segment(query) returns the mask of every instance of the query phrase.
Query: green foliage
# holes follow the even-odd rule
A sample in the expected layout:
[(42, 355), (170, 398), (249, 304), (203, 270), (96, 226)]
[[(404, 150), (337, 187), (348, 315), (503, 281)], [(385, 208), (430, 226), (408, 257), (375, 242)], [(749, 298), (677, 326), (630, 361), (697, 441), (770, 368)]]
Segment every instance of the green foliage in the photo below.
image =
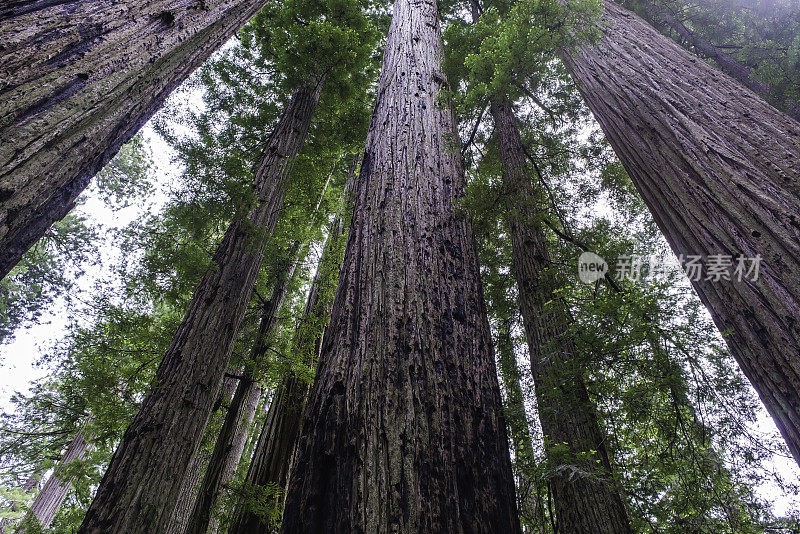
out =
[(123, 146), (117, 154), (94, 178), (94, 186), (98, 191), (100, 199), (116, 209), (123, 208), (129, 206), (132, 200), (137, 197), (141, 198), (150, 195), (153, 191), (153, 180), (150, 172), (151, 164), (151, 156), (141, 136), (136, 136)]
[(97, 236), (97, 232), (87, 227), (83, 218), (73, 215), (69, 215), (62, 220), (56, 222), (32, 248), (24, 254), (20, 262), (0, 283), (0, 343), (9, 343), (13, 338), (14, 332), (22, 326), (37, 324), (43, 311), (61, 298), (69, 302), (74, 281), (93, 260), (96, 250), (93, 243)]
[(690, 41), (665, 22), (665, 15), (671, 16), (675, 21), (702, 38), (750, 70), (754, 79), (768, 86), (767, 100), (781, 110), (798, 112), (800, 108), (800, 3), (794, 0), (672, 0), (654, 2), (653, 0), (626, 0), (620, 3), (635, 11), (658, 29), (691, 51), (702, 55)]
[[(549, 241), (557, 292), (568, 304), (582, 372), (599, 410), (614, 465), (637, 532), (761, 532), (797, 529), (796, 517), (776, 518), (751, 489), (769, 478), (763, 462), (785, 451), (776, 437), (750, 435), (757, 414), (758, 403), (695, 295), (677, 272), (662, 282), (581, 284), (576, 277), (575, 258), (587, 249), (611, 260), (621, 255), (665, 253), (666, 246), (631, 181), (591, 121), (557, 55), (598, 38), (599, 0), (498, 0), (476, 5), (479, 21), (465, 20), (467, 3), (444, 3), (446, 68), (458, 114), (469, 182), (461, 207), (474, 222), (512, 449), (521, 520), (533, 532), (554, 533), (555, 523), (549, 484), (554, 469), (571, 469), (574, 476), (592, 476), (574, 467), (596, 461), (593, 450), (578, 458), (563, 445), (548, 443), (538, 427), (525, 337), (519, 316), (506, 223), (519, 217), (519, 197), (503, 187), (496, 135), (483, 119), (490, 98), (508, 98), (514, 107), (535, 192), (538, 217), (526, 223), (539, 225)], [(380, 58), (378, 44), (389, 23), (385, 5), (364, 0), (290, 0), (269, 4), (239, 33), (239, 40), (214, 56), (192, 79), (188, 107), (173, 105), (160, 115), (158, 131), (176, 152), (184, 171), (170, 185), (166, 206), (113, 235), (123, 254), (114, 260), (118, 286), (83, 297), (65, 338), (54, 344), (39, 363), (51, 373), (11, 399), (16, 409), (0, 417), (0, 497), (9, 518), (24, 513), (9, 508), (29, 498), (18, 487), (31, 476), (49, 472), (77, 431), (86, 436), (93, 448), (84, 459), (58, 468), (74, 484), (50, 531), (71, 533), (81, 521), (110, 455), (150, 387), (159, 363), (226, 228), (254, 208), (253, 169), (295, 89), (325, 78), (324, 90), (306, 144), (293, 166), (277, 227), (265, 246), (264, 262), (235, 347), (231, 370), (249, 366), (267, 391), (289, 373), (313, 381), (316, 341), (327, 325), (346, 239), (338, 234), (337, 216), (350, 221), (344, 187), (366, 135)], [(708, 0), (691, 3), (669, 1), (686, 23), (752, 67), (774, 90), (774, 103), (797, 97), (797, 6), (786, 0), (724, 3)], [(62, 297), (68, 300), (76, 279), (97, 251), (91, 244), (96, 234), (80, 219), (70, 216), (53, 228), (0, 285), (0, 339), (7, 341), (20, 324), (30, 324)], [(137, 138), (98, 176), (99, 194), (108, 204), (122, 208), (153, 191), (148, 152)], [(282, 487), (251, 488), (243, 482), (248, 463), (245, 458), (214, 513), (225, 527), (235, 504), (243, 503), (274, 527), (280, 522)], [(300, 261), (266, 355), (253, 355), (262, 307), (297, 255)], [(202, 440), (201, 451), (212, 451), (228, 399), (222, 393)], [(322, 297), (316, 310), (304, 309), (313, 272)], [(258, 418), (249, 431), (249, 451), (261, 426)], [(795, 491), (792, 483), (778, 478), (771, 483)], [(792, 15), (784, 29), (773, 17)]]
[(533, 94), (554, 75), (553, 58), (555, 54), (569, 51), (581, 43), (591, 42), (599, 36), (598, 21), (600, 3), (593, 0), (576, 0), (564, 3), (556, 0), (522, 0), (514, 2), (499, 2), (484, 4), (479, 20), (475, 22), (454, 18), (448, 25), (444, 34), (448, 49), (445, 67), (450, 83), (465, 92), (464, 101), (467, 106), (474, 106), (492, 96), (507, 96), (513, 100), (524, 94)]

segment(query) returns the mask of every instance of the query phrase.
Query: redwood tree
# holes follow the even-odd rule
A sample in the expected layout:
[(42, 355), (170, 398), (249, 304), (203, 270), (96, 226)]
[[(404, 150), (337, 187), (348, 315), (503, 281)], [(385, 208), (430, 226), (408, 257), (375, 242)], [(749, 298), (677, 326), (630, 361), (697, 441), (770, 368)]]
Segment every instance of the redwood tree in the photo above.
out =
[(265, 361), (272, 337), (278, 323), (278, 315), (282, 308), (294, 273), (302, 258), (299, 254), (299, 242), (291, 247), (283, 264), (285, 272), (280, 273), (274, 284), (272, 296), (262, 307), (258, 330), (252, 351), (250, 361), (246, 363), (228, 410), (197, 496), (185, 534), (205, 534), (212, 519), (212, 512), (222, 486), (229, 482), (235, 472), (247, 441), (249, 428), (254, 417), (261, 395), (261, 387), (253, 371), (253, 366)]
[(440, 98), (447, 81), (441, 70), (442, 46), (437, 3), (396, 0), (386, 46), (376, 105), (355, 190), (354, 213), (330, 325), (325, 335), (317, 375), (291, 474), (282, 525), (282, 532), (362, 531), (519, 532), (508, 446), (471, 225), (454, 205), (465, 184), (452, 111)]
[(64, 453), (59, 463), (32, 503), (28, 517), (24, 520), (19, 532), (27, 532), (31, 526), (31, 522), (35, 521), (36, 525), (41, 528), (49, 527), (59, 508), (66, 497), (71, 485), (71, 480), (66, 478), (60, 471), (70, 462), (82, 460), (84, 456), (90, 447), (82, 434), (78, 433), (73, 439)]
[(27, 0), (7, 3), (0, 8), (0, 186), (0, 277), (5, 276), (52, 224), (66, 215), (90, 180), (162, 105), (167, 96), (265, 4), (265, 0), (139, 1), (72, 0), (53, 2)]
[[(725, 338), (733, 356), (758, 393), (796, 459), (800, 464), (800, 245), (800, 125), (733, 80), (663, 36), (637, 16), (611, 2), (605, 2), (604, 33), (599, 43), (565, 58), (582, 94), (674, 252), (680, 256), (702, 255), (703, 274), (692, 283)], [(707, 278), (709, 257), (720, 254), (733, 257), (734, 264), (729, 270), (730, 280)], [(761, 258), (758, 276), (733, 276), (737, 256)]]
[(512, 251), (512, 271), (517, 284), (519, 303), (529, 349), (539, 417), (552, 476), (551, 481), (554, 498), (558, 531), (565, 533), (631, 533), (623, 498), (613, 476), (604, 434), (598, 420), (595, 407), (589, 397), (583, 374), (584, 363), (573, 341), (567, 302), (559, 296), (558, 269), (551, 259), (540, 210), (541, 198), (533, 188), (524, 148), (509, 99), (494, 98), (490, 110), (494, 121), (501, 161), (503, 185), (516, 198), (516, 209), (507, 215)]
[[(292, 370), (288, 370), (275, 390), (255, 447), (245, 481), (249, 486), (258, 488), (263, 493), (276, 489), (271, 498), (279, 507), (282, 502), (289, 472), (289, 465), (296, 446), (304, 406), (309, 390), (309, 378)], [(329, 318), (341, 261), (345, 224), (344, 217), (338, 217), (333, 223), (310, 288), (304, 311), (295, 331), (291, 348), (303, 365), (311, 368), (315, 366), (321, 343), (322, 335)], [(245, 532), (252, 534), (270, 532), (272, 526), (247, 506), (247, 499), (243, 498), (237, 503), (230, 529), (230, 533)], [(346, 203), (351, 194), (356, 162), (355, 160), (342, 195)]]
[(187, 467), (196, 452), (233, 349), (233, 345), (259, 270), (265, 238), (274, 228), (284, 196), (285, 180), (290, 171), (292, 162), (302, 147), (323, 86), (323, 78), (301, 87), (294, 94), (270, 138), (254, 177), (259, 204), (250, 214), (249, 220), (237, 220), (228, 229), (213, 258), (213, 266), (203, 278), (193, 297), (188, 310), (157, 372), (155, 386), (145, 398), (139, 411), (125, 433), (103, 478), (81, 528), (80, 532), (150, 532), (164, 530), (175, 505)]

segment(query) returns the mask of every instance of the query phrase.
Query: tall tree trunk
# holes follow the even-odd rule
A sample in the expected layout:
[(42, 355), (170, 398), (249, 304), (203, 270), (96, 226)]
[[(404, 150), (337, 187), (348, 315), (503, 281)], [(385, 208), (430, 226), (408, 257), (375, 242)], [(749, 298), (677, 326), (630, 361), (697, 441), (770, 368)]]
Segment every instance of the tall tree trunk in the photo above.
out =
[(496, 99), (491, 104), (490, 110), (494, 121), (501, 157), (503, 186), (517, 194), (516, 211), (507, 216), (512, 249), (512, 270), (517, 284), (520, 306), (530, 353), (538, 411), (544, 437), (545, 451), (550, 465), (558, 531), (566, 534), (631, 533), (624, 502), (613, 478), (604, 435), (597, 418), (596, 409), (589, 398), (583, 375), (583, 363), (570, 333), (568, 304), (557, 294), (557, 267), (552, 263), (534, 191), (514, 113), (509, 101)]
[(284, 197), (284, 183), (296, 156), (302, 148), (324, 81), (320, 81), (296, 91), (270, 138), (262, 160), (255, 172), (255, 186), (259, 203), (247, 221), (235, 221), (227, 231), (214, 257), (214, 265), (202, 279), (182, 323), (157, 372), (155, 385), (124, 435), (88, 511), (80, 532), (111, 532), (120, 533), (161, 531), (172, 513), (186, 469), (197, 449), (223, 376), (260, 267), (264, 242), (273, 229)]
[(498, 328), (497, 345), (500, 376), (507, 394), (507, 419), (511, 442), (517, 459), (523, 463), (533, 460), (533, 449), (532, 440), (525, 410), (524, 397), (520, 381), (521, 375), (517, 363), (511, 332), (511, 321), (504, 318)]
[(533, 442), (527, 418), (524, 401), (524, 396), (521, 384), (521, 375), (517, 362), (512, 335), (512, 321), (507, 318), (502, 318), (497, 328), (497, 339), (496, 343), (500, 377), (506, 393), (506, 419), (510, 435), (510, 440), (515, 456), (517, 483), (517, 500), (520, 517), (543, 522), (543, 511), (540, 501), (532, 493), (533, 485), (537, 483), (528, 476), (529, 470), (534, 460)]
[[(216, 443), (185, 534), (204, 534), (209, 526), (212, 512), (220, 490), (233, 476), (246, 443), (248, 430), (252, 421), (262, 392), (259, 384), (253, 375), (251, 366), (247, 365), (240, 380)], [(259, 327), (251, 359), (255, 363), (263, 360), (269, 347), (278, 322), (278, 316), (286, 297), (291, 280), (300, 261), (299, 252), (300, 244), (295, 242), (287, 260), (288, 266), (275, 282), (271, 298), (263, 306)]]
[[(89, 448), (88, 444), (80, 432), (72, 440), (55, 469), (34, 500), (30, 508), (30, 517), (26, 521), (34, 518), (42, 528), (48, 528), (71, 487), (71, 479), (66, 479), (60, 471), (68, 463), (82, 459)], [(18, 532), (25, 532), (27, 529), (24, 524)]]
[(600, 43), (565, 58), (589, 106), (677, 256), (702, 255), (702, 265), (708, 266), (710, 255), (726, 255), (762, 258), (758, 279), (706, 280), (707, 271), (692, 283), (723, 334), (732, 353), (763, 401), (795, 458), (800, 463), (800, 253), (800, 125), (728, 77), (675, 44), (632, 13), (606, 1), (604, 35)]
[(453, 203), (462, 193), (465, 182), (452, 110), (439, 97), (447, 82), (441, 70), (443, 51), (436, 1), (396, 0), (388, 36), (377, 99), (355, 195), (354, 215), (329, 328), (325, 336), (318, 370), (289, 485), (282, 525), (284, 533), (334, 531), (519, 532), (508, 446), (472, 228)]
[(0, 200), (0, 278), (6, 275), (52, 223), (65, 216), (92, 178), (161, 106), (169, 94), (265, 4), (265, 0), (127, 0), (112, 2), (101, 0), (20, 0), (0, 6)]
[[(217, 532), (219, 524), (219, 520), (211, 516), (222, 489), (234, 476), (247, 443), (248, 431), (253, 420), (263, 391), (251, 372), (253, 367), (264, 361), (273, 343), (273, 337), (278, 325), (279, 313), (283, 307), (290, 284), (301, 261), (300, 249), (303, 243), (297, 239), (289, 248), (285, 259), (287, 266), (274, 283), (272, 296), (263, 307), (258, 331), (251, 355), (251, 363), (245, 369), (224, 424), (216, 443), (213, 455), (193, 510), (191, 521), (186, 530), (187, 534), (194, 533)], [(319, 210), (332, 176), (333, 170), (324, 185), (313, 214)]]
[[(303, 408), (309, 390), (307, 378), (288, 372), (276, 389), (257, 442), (245, 482), (251, 486), (266, 487), (273, 486), (281, 489), (274, 501), (281, 501), (288, 476), (290, 460), (295, 449)], [(344, 217), (340, 217), (333, 223), (317, 268), (302, 316), (294, 335), (292, 350), (299, 354), (304, 364), (311, 368), (315, 365), (319, 351), (322, 335), (330, 315), (335, 287), (341, 262), (342, 235), (345, 229)], [(231, 534), (242, 533), (252, 534), (269, 532), (273, 525), (268, 525), (241, 500), (237, 505), (230, 530)], [(347, 206), (352, 187), (352, 177), (355, 172), (355, 163), (343, 193), (345, 200), (345, 212), (349, 213)]]
[[(198, 493), (199, 487), (211, 457), (212, 451), (202, 445), (192, 459), (183, 480), (177, 501), (164, 534), (184, 534), (189, 521)], [(226, 375), (223, 380), (217, 402), (221, 408), (226, 405), (230, 406), (235, 391), (238, 385), (236, 380)], [(208, 439), (210, 433), (207, 427), (204, 437), (204, 441)]]
[(222, 488), (232, 480), (235, 474), (247, 442), (249, 430), (262, 395), (262, 388), (249, 372), (246, 371), (240, 382), (215, 447), (193, 509), (191, 520), (185, 532), (203, 534), (208, 531), (216, 531), (216, 519), (211, 517), (220, 495)]

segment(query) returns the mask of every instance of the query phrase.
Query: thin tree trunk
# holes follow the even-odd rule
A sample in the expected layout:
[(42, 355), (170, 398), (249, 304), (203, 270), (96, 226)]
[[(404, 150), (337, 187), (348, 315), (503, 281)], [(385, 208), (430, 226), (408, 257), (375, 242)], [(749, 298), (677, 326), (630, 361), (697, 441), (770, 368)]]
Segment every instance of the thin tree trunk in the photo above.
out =
[(500, 375), (507, 397), (507, 412), (511, 415), (507, 418), (511, 441), (517, 459), (523, 462), (530, 462), (533, 458), (533, 449), (532, 440), (525, 410), (523, 390), (520, 383), (521, 375), (517, 363), (510, 328), (511, 321), (507, 319), (501, 321), (499, 328), (497, 345)]
[[(606, 1), (604, 35), (600, 43), (565, 58), (589, 106), (674, 251), (678, 256), (702, 255), (703, 275), (692, 283), (727, 341), (732, 353), (765, 404), (796, 460), (800, 463), (800, 241), (800, 125), (728, 77), (675, 44), (632, 13)], [(720, 255), (736, 256), (761, 257), (759, 278), (706, 279), (710, 255)]]
[(507, 215), (512, 249), (512, 269), (518, 288), (520, 309), (523, 320), (530, 353), (538, 411), (544, 437), (545, 449), (550, 465), (558, 531), (566, 534), (627, 533), (631, 532), (624, 503), (613, 477), (604, 435), (597, 418), (596, 410), (589, 398), (583, 375), (583, 361), (577, 351), (570, 332), (568, 304), (557, 295), (557, 268), (551, 260), (524, 151), (512, 107), (509, 101), (495, 99), (490, 106), (500, 151), (503, 185), (518, 196), (516, 212)]
[[(251, 486), (281, 488), (275, 498), (276, 503), (282, 501), (289, 470), (290, 460), (295, 448), (304, 404), (308, 393), (308, 380), (291, 372), (285, 376), (277, 387), (260, 433), (247, 474), (246, 483)], [(330, 315), (335, 287), (341, 262), (341, 237), (345, 229), (343, 217), (339, 217), (332, 225), (312, 283), (302, 317), (294, 334), (292, 349), (300, 355), (300, 359), (310, 368), (314, 366), (318, 356), (322, 335)], [(229, 533), (253, 534), (269, 532), (272, 527), (240, 501), (237, 506)], [(346, 207), (352, 188), (352, 177), (355, 172), (355, 162), (343, 193)]]
[(262, 389), (256, 380), (246, 371), (235, 396), (216, 446), (193, 510), (192, 521), (187, 528), (186, 533), (197, 533), (213, 532), (217, 530), (218, 518), (211, 517), (222, 490), (234, 477), (247, 442), (249, 430), (262, 395)]
[[(85, 454), (89, 449), (89, 445), (80, 432), (72, 440), (55, 469), (34, 500), (30, 508), (30, 521), (34, 518), (43, 529), (49, 527), (66, 496), (71, 486), (71, 479), (64, 480), (63, 474), (59, 472), (67, 464), (74, 461), (82, 460)], [(27, 531), (23, 521), (23, 525), (18, 532), (23, 532)]]
[(387, 41), (377, 99), (355, 195), (354, 215), (329, 328), (325, 334), (317, 376), (292, 469), (281, 532), (361, 531), (438, 532), (520, 532), (507, 440), (472, 227), (454, 204), (463, 192), (464, 178), (452, 109), (440, 99), (447, 82), (441, 70), (443, 50), (436, 2), (396, 1)]
[[(197, 534), (218, 530), (218, 520), (212, 517), (215, 504), (219, 499), (220, 491), (234, 476), (247, 442), (249, 428), (252, 422), (262, 394), (262, 389), (252, 373), (252, 366), (264, 361), (273, 343), (273, 336), (277, 328), (279, 315), (285, 301), (291, 281), (302, 260), (300, 253), (302, 242), (297, 239), (289, 248), (286, 261), (288, 264), (285, 272), (280, 273), (274, 284), (272, 296), (263, 307), (257, 335), (251, 356), (252, 363), (246, 367), (238, 386), (223, 426), (215, 445), (214, 452), (198, 495), (186, 533)], [(325, 183), (313, 213), (317, 213), (323, 200), (333, 173), (332, 169)]]
[[(175, 507), (164, 534), (184, 534), (191, 515), (200, 485), (211, 457), (212, 451), (205, 448), (201, 447), (193, 457), (185, 475)], [(238, 385), (236, 380), (227, 376), (223, 380), (217, 403), (222, 407), (224, 403), (229, 406), (232, 402), (232, 397)], [(209, 432), (207, 428), (204, 439), (208, 439)]]
[(0, 6), (0, 278), (4, 277), (53, 223), (66, 215), (90, 180), (163, 104), (167, 96), (265, 4), (265, 0), (127, 0), (111, 2), (104, 0), (20, 0)]
[(499, 374), (506, 393), (506, 418), (510, 436), (510, 440), (515, 456), (517, 483), (517, 499), (520, 516), (533, 518), (537, 513), (541, 512), (541, 507), (530, 491), (532, 485), (537, 483), (528, 476), (528, 471), (534, 460), (533, 444), (524, 403), (524, 396), (521, 384), (521, 375), (517, 362), (511, 330), (512, 322), (508, 317), (501, 320), (497, 330), (497, 349), (499, 369)]
[[(79, 532), (150, 532), (163, 530), (172, 513), (186, 469), (197, 449), (223, 376), (261, 264), (263, 243), (274, 228), (284, 196), (284, 183), (296, 156), (302, 148), (322, 87), (323, 79), (313, 86), (297, 89), (270, 138), (263, 158), (255, 172), (255, 187), (259, 202), (247, 221), (236, 221), (229, 228), (214, 257), (214, 266), (204, 277), (195, 293), (185, 317), (157, 372), (155, 385), (124, 435), (97, 492)], [(254, 235), (253, 227), (263, 234)]]
[[(208, 527), (216, 500), (221, 488), (232, 478), (245, 446), (249, 427), (252, 422), (262, 391), (248, 364), (245, 369), (235, 393), (217, 441), (195, 504), (186, 534), (204, 534)], [(258, 331), (251, 358), (252, 362), (261, 361), (266, 355), (278, 322), (278, 316), (286, 297), (290, 283), (301, 259), (298, 253), (301, 244), (295, 243), (291, 248), (286, 272), (281, 273), (273, 288), (273, 294), (263, 307)]]

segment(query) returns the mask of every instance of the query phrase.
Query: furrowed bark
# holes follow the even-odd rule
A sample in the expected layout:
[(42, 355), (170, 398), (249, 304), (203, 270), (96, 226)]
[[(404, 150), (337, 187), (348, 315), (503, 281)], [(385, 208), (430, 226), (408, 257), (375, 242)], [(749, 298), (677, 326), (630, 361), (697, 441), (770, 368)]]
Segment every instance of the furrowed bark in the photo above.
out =
[(541, 221), (536, 197), (512, 107), (508, 100), (495, 99), (490, 106), (500, 151), (503, 185), (517, 195), (516, 211), (507, 216), (512, 249), (512, 270), (517, 284), (519, 304), (528, 343), (538, 409), (550, 471), (555, 504), (557, 531), (566, 534), (631, 533), (624, 502), (614, 480), (603, 433), (583, 379), (583, 362), (571, 336), (569, 310), (566, 302), (557, 293), (556, 266), (552, 263)]
[(284, 197), (284, 183), (293, 162), (303, 145), (324, 82), (320, 79), (316, 84), (296, 91), (270, 138), (263, 157), (253, 176), (259, 204), (247, 221), (236, 221), (228, 229), (214, 256), (214, 266), (202, 279), (182, 323), (157, 372), (155, 387), (145, 398), (113, 457), (79, 532), (113, 532), (117, 533), (162, 531), (173, 510), (187, 466), (196, 452), (222, 379), (261, 264), (264, 241), (274, 228)]
[[(201, 447), (193, 457), (185, 475), (176, 504), (164, 534), (184, 534), (191, 515), (200, 485), (211, 457), (212, 451)], [(238, 384), (235, 379), (226, 376), (223, 380), (217, 403), (221, 406), (230, 405)], [(205, 432), (207, 440), (209, 433), (208, 427)]]
[(800, 462), (800, 212), (800, 125), (728, 77), (675, 44), (632, 13), (606, 1), (604, 35), (600, 43), (564, 58), (589, 106), (674, 251), (678, 256), (702, 255), (701, 264), (707, 268), (709, 255), (761, 257), (758, 279), (708, 280), (706, 270), (692, 283), (725, 338), (732, 353), (776, 423), (796, 461)]
[(289, 483), (282, 526), (282, 533), (334, 531), (519, 532), (508, 446), (472, 227), (453, 205), (463, 191), (465, 181), (452, 111), (439, 97), (447, 82), (441, 70), (443, 51), (436, 1), (396, 0), (388, 36), (376, 105), (355, 192), (354, 212), (330, 326), (325, 335), (320, 360)]
[(0, 6), (0, 277), (5, 276), (54, 221), (64, 218), (92, 177), (113, 157), (122, 144), (132, 137), (162, 104), (168, 95), (266, 3), (262, 0), (158, 0), (109, 2), (101, 0), (17, 0)]
[[(198, 494), (186, 534), (204, 534), (208, 529), (215, 503), (221, 489), (234, 475), (246, 443), (248, 430), (252, 421), (262, 393), (260, 385), (253, 375), (251, 368), (248, 364), (238, 385), (214, 449), (213, 454)], [(299, 252), (300, 245), (297, 243), (292, 246), (288, 267), (275, 283), (272, 296), (263, 307), (255, 345), (252, 352), (252, 363), (262, 361), (271, 344), (271, 338), (277, 326), (279, 313), (285, 300), (291, 280), (300, 261)]]
[[(769, 98), (771, 88), (769, 84), (764, 83), (754, 75), (751, 68), (740, 62), (729, 54), (712, 43), (696, 32), (686, 26), (682, 21), (677, 19), (665, 5), (662, 9), (642, 3), (643, 16), (650, 21), (658, 23), (659, 20), (674, 31), (687, 43), (693, 47), (698, 54), (714, 61), (721, 70), (766, 100)], [(800, 119), (800, 107), (796, 101), (778, 103), (786, 109), (787, 114), (796, 119)]]
[[(41, 528), (49, 527), (59, 508), (63, 502), (71, 486), (71, 479), (67, 480), (58, 471), (70, 462), (82, 460), (89, 448), (88, 444), (80, 432), (72, 440), (57, 466), (32, 503), (29, 514), (36, 520)], [(25, 532), (29, 530), (24, 525), (16, 532)]]
[[(252, 486), (267, 487), (272, 486), (280, 488), (274, 500), (282, 501), (289, 471), (290, 460), (294, 451), (300, 427), (301, 418), (309, 387), (306, 379), (291, 373), (284, 377), (275, 392), (259, 436), (247, 474), (246, 483)], [(333, 294), (341, 262), (339, 254), (341, 237), (345, 229), (344, 220), (340, 217), (333, 223), (308, 295), (302, 317), (295, 332), (292, 346), (309, 368), (316, 364), (323, 332), (331, 312)], [(231, 534), (242, 533), (253, 534), (270, 532), (274, 527), (247, 508), (244, 502), (239, 502), (230, 529)], [(352, 179), (349, 178), (343, 194), (346, 200), (352, 189)]]

